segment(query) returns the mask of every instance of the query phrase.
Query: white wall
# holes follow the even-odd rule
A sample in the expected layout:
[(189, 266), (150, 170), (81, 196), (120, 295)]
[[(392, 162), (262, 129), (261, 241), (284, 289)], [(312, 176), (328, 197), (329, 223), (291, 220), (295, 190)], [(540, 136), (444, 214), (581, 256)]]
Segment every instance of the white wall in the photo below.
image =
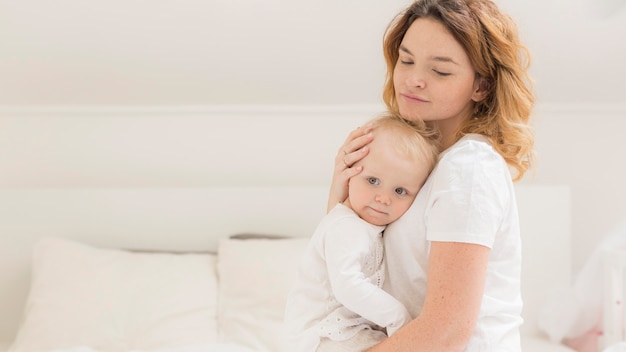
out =
[[(318, 1), (278, 0), (255, 1), (247, 0), (136, 0), (88, 2), (77, 0), (41, 1), (30, 0), (0, 1), (0, 108), (74, 106), (86, 109), (93, 107), (183, 107), (220, 104), (271, 105), (291, 104), (296, 105), (379, 104), (384, 71), (381, 49), (382, 33), (391, 16), (410, 1), (404, 0), (322, 0)], [(601, 236), (626, 215), (626, 191), (622, 181), (626, 178), (622, 153), (626, 148), (620, 141), (626, 118), (626, 46), (623, 38), (626, 33), (626, 7), (607, 17), (593, 15), (582, 0), (499, 0), (518, 22), (521, 33), (533, 54), (532, 72), (537, 88), (537, 147), (541, 159), (534, 179), (524, 182), (545, 183), (565, 183), (571, 185), (573, 203), (574, 269), (580, 268)]]
[(587, 105), (573, 104), (547, 104), (538, 106), (535, 111), (536, 119), (536, 147), (538, 155), (538, 162), (535, 175), (529, 174), (522, 182), (545, 184), (566, 184), (571, 187), (572, 209), (572, 251), (573, 269), (576, 273), (584, 264), (599, 242), (621, 222), (626, 221), (626, 167), (624, 155), (626, 151), (623, 134), (626, 129), (626, 105), (607, 105), (595, 104)]

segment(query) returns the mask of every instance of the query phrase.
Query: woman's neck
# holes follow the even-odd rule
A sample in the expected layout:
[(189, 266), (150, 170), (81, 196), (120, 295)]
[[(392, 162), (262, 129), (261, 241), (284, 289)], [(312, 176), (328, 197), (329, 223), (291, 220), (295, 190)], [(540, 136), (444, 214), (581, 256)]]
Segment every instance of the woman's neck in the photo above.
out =
[(434, 127), (440, 132), (441, 151), (448, 149), (452, 145), (457, 142), (460, 137), (461, 128), (465, 122), (471, 118), (471, 113), (467, 111), (463, 111), (463, 112), (455, 116), (451, 117), (441, 120), (436, 120), (432, 121)]
[(438, 130), (440, 134), (440, 143), (441, 143), (440, 147), (441, 151), (448, 149), (452, 145), (457, 142), (460, 137), (459, 133), (461, 128), (461, 123), (442, 123), (442, 121), (437, 122), (439, 123), (435, 123), (435, 126)]
[(442, 133), (441, 144), (440, 148), (442, 152), (443, 151), (447, 149), (454, 144), (458, 140), (458, 136), (456, 133), (453, 135), (449, 135), (449, 136)]

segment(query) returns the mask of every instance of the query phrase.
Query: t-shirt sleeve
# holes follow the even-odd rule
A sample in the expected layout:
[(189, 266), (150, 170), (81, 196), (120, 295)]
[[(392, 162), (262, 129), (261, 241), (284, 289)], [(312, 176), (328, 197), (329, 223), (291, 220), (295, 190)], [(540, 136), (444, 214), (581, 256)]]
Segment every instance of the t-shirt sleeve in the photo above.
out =
[(426, 211), (425, 217), (427, 232), (427, 240), (434, 241), (471, 243), (492, 247), (498, 229), (501, 225), (511, 201), (508, 187), (511, 182), (511, 176), (508, 168), (502, 157), (487, 143), (478, 141), (467, 141), (441, 157), (437, 167), (437, 171), (434, 175), (430, 203)]

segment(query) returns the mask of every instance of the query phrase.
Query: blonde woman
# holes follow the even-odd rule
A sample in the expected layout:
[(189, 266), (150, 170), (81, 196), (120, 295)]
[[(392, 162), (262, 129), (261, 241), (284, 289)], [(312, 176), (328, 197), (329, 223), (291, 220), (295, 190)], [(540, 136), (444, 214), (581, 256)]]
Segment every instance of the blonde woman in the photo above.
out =
[[(529, 121), (534, 100), (527, 75), (528, 53), (520, 42), (514, 22), (490, 0), (417, 0), (391, 22), (384, 37), (384, 53), (387, 65), (387, 79), (383, 97), (388, 109), (411, 121), (421, 121), (441, 134), (441, 152), (438, 163), (408, 211), (386, 229), (384, 239), (387, 274), (384, 289), (400, 301), (410, 313), (413, 320), (370, 351), (521, 351), (519, 333), (522, 305), (520, 283), (521, 247), (518, 217), (513, 181), (519, 180), (532, 165), (534, 136)], [(361, 172), (357, 162), (369, 153), (369, 143), (376, 139), (366, 126), (352, 132), (341, 147), (335, 161), (335, 171), (329, 199), (329, 207), (346, 199), (348, 180)]]

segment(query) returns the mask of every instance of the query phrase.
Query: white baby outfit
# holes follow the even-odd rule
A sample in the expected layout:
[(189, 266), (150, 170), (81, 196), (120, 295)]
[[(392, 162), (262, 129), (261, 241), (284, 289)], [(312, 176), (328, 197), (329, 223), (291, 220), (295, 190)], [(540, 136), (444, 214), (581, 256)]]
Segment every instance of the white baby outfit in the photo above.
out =
[(384, 279), (383, 248), (382, 231), (384, 227), (370, 224), (360, 218), (349, 208), (339, 203), (320, 222), (308, 245), (300, 264), (296, 284), (289, 294), (287, 301), (285, 315), (285, 327), (288, 340), (285, 351), (296, 352), (315, 352), (321, 339), (326, 338), (336, 341), (345, 341), (358, 334), (387, 327), (387, 333), (393, 333), (401, 326), (411, 320), (408, 311), (395, 299), (381, 289)]

